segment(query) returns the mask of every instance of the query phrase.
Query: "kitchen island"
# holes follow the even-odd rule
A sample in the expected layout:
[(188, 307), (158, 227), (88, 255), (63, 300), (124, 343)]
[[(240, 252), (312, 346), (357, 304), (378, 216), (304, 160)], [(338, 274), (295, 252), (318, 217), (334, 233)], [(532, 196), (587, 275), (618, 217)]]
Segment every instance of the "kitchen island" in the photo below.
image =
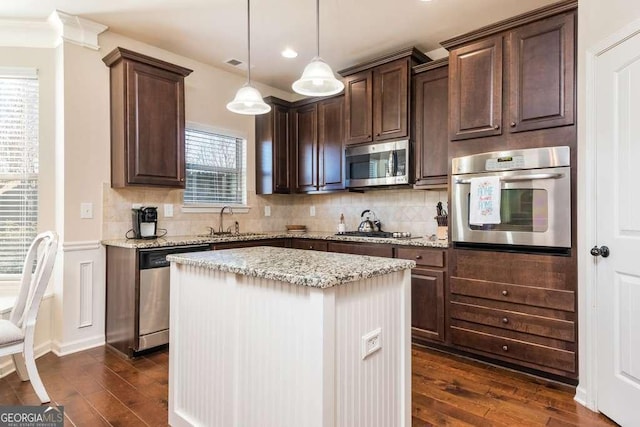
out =
[(410, 271), (415, 265), (414, 261), (270, 247), (255, 247), (187, 254), (171, 255), (171, 305), (169, 395), (169, 421), (171, 425), (315, 427), (354, 426), (411, 426)]

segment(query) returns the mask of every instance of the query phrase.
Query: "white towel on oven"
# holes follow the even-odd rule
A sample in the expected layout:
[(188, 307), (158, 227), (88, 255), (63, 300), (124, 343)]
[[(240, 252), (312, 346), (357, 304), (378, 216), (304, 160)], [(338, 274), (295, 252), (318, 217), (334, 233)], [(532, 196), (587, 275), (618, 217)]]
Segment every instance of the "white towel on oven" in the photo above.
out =
[(496, 175), (491, 177), (475, 178), (471, 178), (470, 187), (469, 218), (469, 223), (473, 225), (494, 224), (500, 224), (501, 220), (500, 216), (501, 188), (500, 178)]

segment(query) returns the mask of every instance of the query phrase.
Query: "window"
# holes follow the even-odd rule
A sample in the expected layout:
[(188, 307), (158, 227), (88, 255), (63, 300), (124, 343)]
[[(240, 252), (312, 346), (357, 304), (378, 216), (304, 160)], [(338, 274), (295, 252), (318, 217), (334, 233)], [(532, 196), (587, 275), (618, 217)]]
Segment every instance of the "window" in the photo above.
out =
[(38, 206), (38, 184), (39, 86), (35, 69), (0, 69), (0, 278), (13, 279), (20, 274), (27, 251), (37, 232)]
[(191, 126), (185, 131), (186, 185), (184, 195), (184, 205), (246, 205), (246, 140), (242, 138), (216, 133)]

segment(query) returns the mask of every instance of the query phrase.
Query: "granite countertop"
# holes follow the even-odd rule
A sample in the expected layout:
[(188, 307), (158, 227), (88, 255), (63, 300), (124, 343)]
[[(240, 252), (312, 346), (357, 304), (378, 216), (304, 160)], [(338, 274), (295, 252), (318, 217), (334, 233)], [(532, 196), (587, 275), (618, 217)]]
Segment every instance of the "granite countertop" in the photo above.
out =
[(261, 240), (279, 238), (312, 239), (353, 242), (376, 243), (400, 246), (408, 246), (442, 248), (448, 248), (448, 242), (440, 240), (432, 241), (425, 237), (413, 238), (383, 238), (350, 236), (338, 235), (328, 232), (298, 233), (276, 232), (267, 232), (263, 233), (241, 233), (237, 235), (232, 234), (223, 236), (171, 236), (149, 240), (125, 239), (103, 240), (101, 243), (106, 246), (114, 246), (137, 249), (203, 244)]
[(170, 255), (166, 259), (172, 262), (205, 268), (286, 282), (296, 285), (323, 288), (327, 288), (358, 280), (382, 275), (415, 267), (415, 262), (408, 260), (305, 250), (270, 247), (252, 247), (223, 250)]

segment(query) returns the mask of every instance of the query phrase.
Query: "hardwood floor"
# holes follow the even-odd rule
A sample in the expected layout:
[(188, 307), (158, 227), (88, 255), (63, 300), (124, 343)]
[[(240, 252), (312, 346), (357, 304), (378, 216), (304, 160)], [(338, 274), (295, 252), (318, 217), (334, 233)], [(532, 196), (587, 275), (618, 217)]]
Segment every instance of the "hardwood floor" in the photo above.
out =
[[(573, 401), (574, 388), (537, 379), (500, 368), (416, 347), (412, 350), (413, 376), (412, 392), (413, 406), (413, 427), (434, 426), (616, 426), (606, 417), (592, 412)], [(45, 386), (54, 402), (65, 407), (66, 425), (85, 426), (159, 426), (167, 424), (168, 397), (168, 350), (159, 351), (131, 361), (124, 360), (103, 347), (93, 349), (62, 357), (58, 357), (50, 353), (36, 360)], [(0, 405), (32, 405), (40, 403), (29, 383), (23, 383), (13, 373), (0, 380)]]

